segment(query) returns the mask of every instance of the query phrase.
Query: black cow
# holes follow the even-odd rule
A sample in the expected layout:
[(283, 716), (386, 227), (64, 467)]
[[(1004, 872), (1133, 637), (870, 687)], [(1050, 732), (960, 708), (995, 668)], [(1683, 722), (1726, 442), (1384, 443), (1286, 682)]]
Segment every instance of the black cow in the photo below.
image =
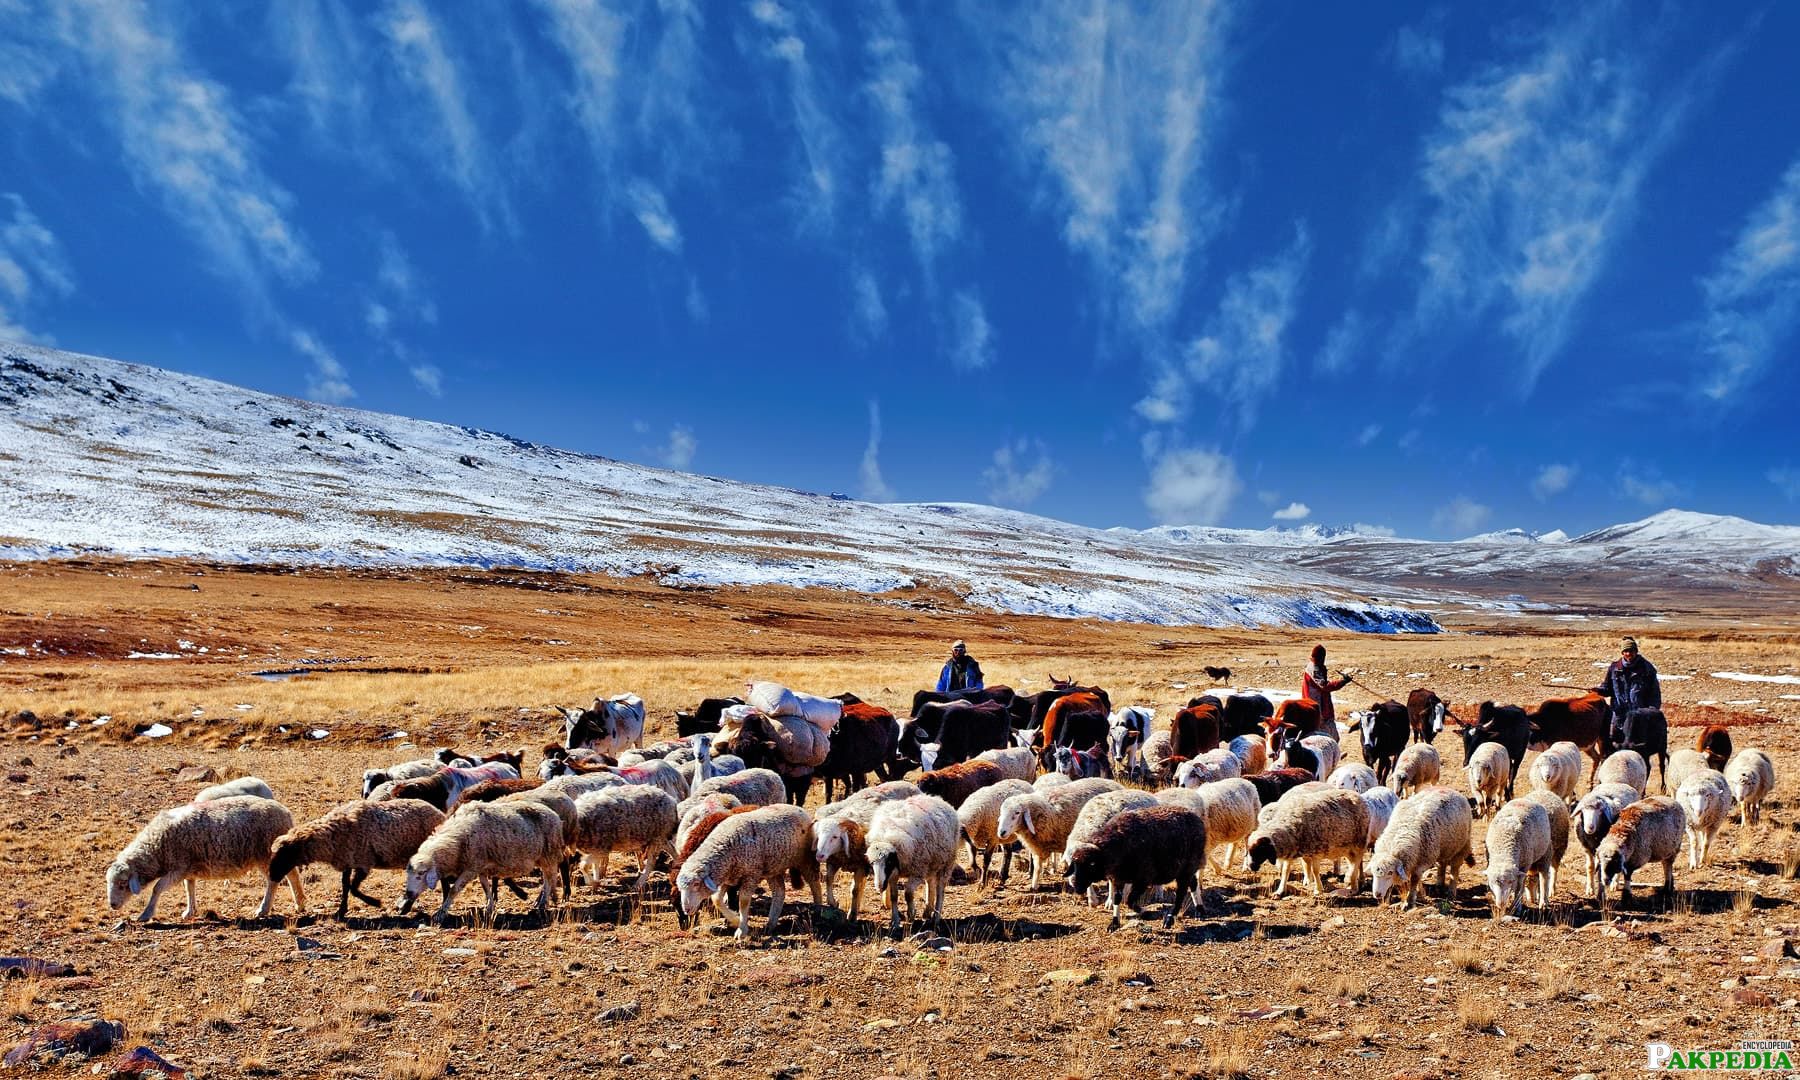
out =
[(1265, 735), (1264, 722), (1273, 716), (1274, 706), (1265, 696), (1257, 694), (1248, 695), (1230, 694), (1224, 704), (1224, 714), (1221, 726), (1221, 738), (1227, 741), (1241, 735)]
[(1106, 743), (1110, 725), (1108, 713), (1091, 710), (1061, 712), (1054, 745), (1077, 751), (1089, 750)]
[(1373, 705), (1359, 720), (1364, 762), (1376, 772), (1379, 783), (1385, 786), (1399, 755), (1407, 744), (1411, 733), (1407, 706), (1395, 701), (1390, 700)]
[(831, 802), (835, 783), (842, 780), (847, 794), (864, 788), (868, 772), (874, 772), (885, 779), (892, 767), (900, 726), (889, 711), (857, 702), (850, 702), (832, 732), (827, 757), (817, 768), (816, 775), (823, 780), (825, 802)]
[[(996, 700), (978, 704), (958, 704), (948, 707), (944, 715), (939, 736), (939, 752), (933, 767), (939, 769), (972, 759), (988, 750), (1005, 748), (1010, 745), (1011, 730), (1007, 707)], [(1100, 739), (1106, 736), (1103, 716)]]
[(743, 700), (737, 697), (722, 698), (705, 698), (693, 712), (676, 711), (677, 735), (683, 738), (702, 733), (717, 733), (721, 727), (722, 711), (729, 706), (745, 704)]
[(1514, 785), (1523, 757), (1532, 737), (1531, 722), (1524, 709), (1518, 706), (1496, 706), (1491, 700), (1480, 704), (1477, 723), (1464, 728), (1462, 734), (1465, 751), (1465, 766), (1475, 750), (1484, 743), (1497, 742), (1506, 750), (1510, 763), (1510, 771), (1505, 798), (1511, 800), (1514, 796)]
[(1660, 789), (1667, 795), (1666, 770), (1668, 755), (1668, 724), (1665, 714), (1657, 707), (1633, 709), (1626, 717), (1620, 741), (1613, 746), (1609, 733), (1603, 752), (1608, 755), (1619, 750), (1632, 750), (1638, 753), (1648, 765), (1653, 755), (1658, 759)]
[(923, 705), (930, 703), (942, 704), (954, 701), (963, 701), (977, 704), (989, 701), (998, 701), (1009, 706), (1016, 696), (1011, 687), (999, 685), (981, 689), (946, 692), (939, 692), (931, 690), (922, 690), (915, 692), (910, 715), (915, 717)]

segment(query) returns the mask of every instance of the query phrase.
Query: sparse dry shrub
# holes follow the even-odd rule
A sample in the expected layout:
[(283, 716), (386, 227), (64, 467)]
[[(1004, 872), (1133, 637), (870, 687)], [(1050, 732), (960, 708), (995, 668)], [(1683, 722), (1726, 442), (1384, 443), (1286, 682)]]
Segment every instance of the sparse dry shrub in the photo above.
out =
[(1461, 994), (1457, 1002), (1457, 1017), (1463, 1028), (1473, 1032), (1485, 1031), (1493, 1026), (1499, 1015), (1499, 1005), (1490, 994), (1474, 991)]

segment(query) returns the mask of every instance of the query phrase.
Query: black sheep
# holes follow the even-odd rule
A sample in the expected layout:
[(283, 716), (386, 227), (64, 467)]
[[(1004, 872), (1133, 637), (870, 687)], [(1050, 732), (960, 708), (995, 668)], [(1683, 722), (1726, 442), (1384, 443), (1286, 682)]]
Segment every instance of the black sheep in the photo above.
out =
[(1118, 903), (1109, 927), (1115, 929), (1120, 925), (1119, 910), (1128, 905), (1139, 912), (1147, 889), (1173, 882), (1176, 888), (1173, 904), (1162, 920), (1165, 928), (1171, 927), (1190, 895), (1198, 909), (1205, 910), (1200, 881), (1206, 850), (1206, 831), (1203, 819), (1191, 810), (1175, 806), (1156, 806), (1123, 812), (1106, 822), (1090, 843), (1079, 845), (1069, 853), (1070, 870), (1066, 881), (1077, 894), (1104, 880), (1110, 881)]

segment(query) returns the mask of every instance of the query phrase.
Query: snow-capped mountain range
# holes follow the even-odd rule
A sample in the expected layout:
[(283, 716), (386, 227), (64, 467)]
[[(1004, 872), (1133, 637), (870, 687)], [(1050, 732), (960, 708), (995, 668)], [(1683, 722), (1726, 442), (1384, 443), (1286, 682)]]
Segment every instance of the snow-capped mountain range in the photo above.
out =
[(0, 558), (41, 558), (89, 552), (313, 565), (466, 565), (654, 575), (667, 583), (820, 586), (877, 593), (923, 586), (952, 590), (971, 606), (1009, 612), (1178, 624), (1334, 626), (1371, 631), (1432, 631), (1437, 623), (1418, 608), (1494, 604), (1483, 574), (1542, 566), (1550, 574), (1597, 562), (1661, 573), (1800, 575), (1800, 529), (1676, 511), (1577, 537), (1499, 533), (1453, 543), (1432, 543), (1312, 526), (1271, 531), (1180, 527), (1100, 530), (994, 507), (952, 503), (882, 504), (664, 470), (551, 448), (491, 432), (274, 396), (168, 371), (25, 345), (0, 345)]

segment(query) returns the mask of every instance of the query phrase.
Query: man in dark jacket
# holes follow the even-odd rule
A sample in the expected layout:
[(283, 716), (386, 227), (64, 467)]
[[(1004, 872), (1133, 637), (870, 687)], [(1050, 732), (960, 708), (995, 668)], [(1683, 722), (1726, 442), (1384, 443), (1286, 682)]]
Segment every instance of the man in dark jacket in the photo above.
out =
[(1661, 708), (1660, 684), (1655, 667), (1640, 654), (1635, 639), (1627, 636), (1621, 643), (1621, 656), (1608, 667), (1604, 682), (1593, 690), (1611, 702), (1610, 744), (1616, 746), (1626, 742), (1631, 716), (1638, 710)]
[(982, 673), (979, 663), (967, 653), (965, 644), (961, 639), (953, 643), (949, 660), (943, 667), (936, 688), (938, 693), (951, 693), (968, 690), (980, 690), (984, 686)]

